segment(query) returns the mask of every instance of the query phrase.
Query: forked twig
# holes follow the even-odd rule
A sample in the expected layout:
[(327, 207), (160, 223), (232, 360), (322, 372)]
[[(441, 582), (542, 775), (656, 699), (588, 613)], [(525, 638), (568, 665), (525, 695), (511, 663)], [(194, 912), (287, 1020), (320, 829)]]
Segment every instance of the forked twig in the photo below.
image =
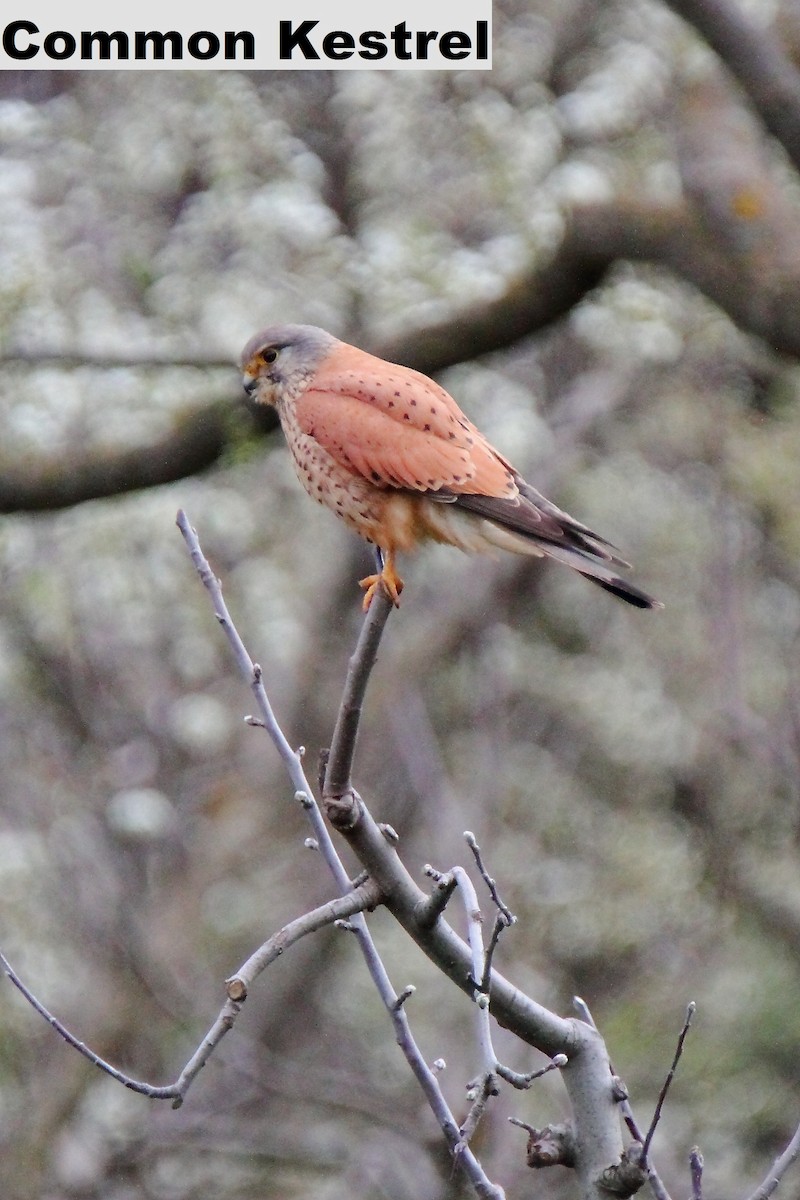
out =
[(0, 967), (31, 1005), (65, 1041), (96, 1067), (129, 1089), (154, 1100), (172, 1099), (174, 1109), (181, 1106), (192, 1083), (224, 1037), (232, 1028), (246, 998), (248, 987), (259, 973), (291, 946), (303, 937), (344, 917), (374, 906), (378, 894), (370, 883), (361, 888), (329, 902), (289, 923), (264, 943), (226, 982), (227, 998), (212, 1026), (186, 1064), (175, 1082), (162, 1086), (136, 1079), (110, 1064), (79, 1039), (45, 1007), (24, 983), (5, 957), (0, 953)]
[(465, 831), (464, 838), (474, 856), (478, 870), (496, 906), (505, 920), (506, 925), (511, 926), (516, 922), (516, 917), (500, 897), (495, 879), (490, 876), (484, 864), (480, 847), (474, 834), (470, 831)]

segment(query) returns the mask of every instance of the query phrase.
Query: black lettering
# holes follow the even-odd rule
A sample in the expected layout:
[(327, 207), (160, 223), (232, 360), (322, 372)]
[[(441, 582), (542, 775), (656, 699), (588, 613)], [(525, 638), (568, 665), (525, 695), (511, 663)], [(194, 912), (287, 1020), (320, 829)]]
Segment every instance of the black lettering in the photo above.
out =
[(235, 60), (237, 56), (237, 43), (241, 43), (243, 47), (243, 59), (252, 61), (255, 57), (255, 37), (251, 31), (241, 31), (237, 32), (227, 31), (224, 37), (224, 56), (226, 60)]
[(359, 52), (360, 57), (367, 60), (378, 60), (386, 57), (388, 52), (388, 48), (385, 44), (386, 38), (386, 34), (380, 31), (366, 31), (360, 35), (359, 43), (362, 48)]
[[(198, 31), (189, 36), (187, 43), (187, 50), (193, 58), (204, 60), (212, 58), (219, 54), (220, 48), (219, 38), (211, 31)], [(201, 42), (206, 42), (205, 48), (201, 49)]]
[(385, 44), (386, 34), (379, 31), (366, 31), (360, 35), (359, 43), (362, 48), (359, 52), (360, 57), (367, 60), (378, 60), (387, 56), (388, 48)]
[(416, 37), (416, 56), (418, 60), (427, 60), (428, 54), (428, 46), (431, 40), (435, 40), (438, 36), (438, 31), (418, 31)]
[(489, 56), (488, 51), (488, 24), (487, 20), (477, 21), (476, 44), (476, 58), (480, 61), (487, 61)]
[(394, 51), (396, 59), (405, 60), (411, 60), (412, 54), (408, 47), (408, 43), (411, 38), (411, 33), (407, 30), (405, 20), (396, 25), (389, 36), (394, 44)]
[(129, 56), (129, 42), (128, 35), (122, 31), (116, 31), (112, 33), (101, 31), (82, 31), (81, 36), (81, 43), (80, 58), (86, 60), (94, 59), (93, 44), (96, 43), (99, 49), (99, 60), (107, 60), (111, 58), (111, 43), (116, 41), (116, 53), (115, 58), (119, 60), (127, 60)]
[(342, 31), (333, 31), (325, 35), (322, 42), (323, 52), (327, 58), (338, 60), (350, 58), (354, 54), (355, 40), (349, 33)]
[(134, 55), (135, 59), (148, 59), (148, 43), (152, 43), (153, 60), (163, 60), (165, 56), (165, 45), (168, 40), (171, 45), (170, 59), (181, 60), (183, 56), (183, 43), (182, 36), (176, 31), (171, 31), (164, 33), (157, 31), (146, 32), (139, 31), (135, 32), (135, 46)]
[(24, 32), (30, 35), (39, 33), (38, 27), (32, 22), (25, 20), (20, 20), (11, 23), (4, 28), (2, 43), (5, 54), (16, 60), (29, 60), (38, 54), (39, 46), (35, 44), (29, 44), (23, 48), (17, 45), (16, 39), (18, 32)]
[[(73, 56), (77, 48), (77, 42), (73, 35), (66, 31), (53, 31), (46, 36), (43, 45), (46, 56), (55, 60), (63, 60)], [(63, 43), (59, 49), (58, 43)]]
[(279, 24), (279, 56), (281, 60), (291, 59), (293, 51), (296, 47), (300, 50), (304, 58), (308, 60), (318, 60), (320, 56), (310, 41), (308, 35), (318, 24), (318, 20), (307, 20), (302, 22), (297, 29), (293, 30), (291, 21), (282, 20)]
[(468, 57), (471, 50), (471, 40), (466, 33), (459, 31), (451, 31), (442, 34), (439, 44), (440, 53), (448, 60), (460, 60)]

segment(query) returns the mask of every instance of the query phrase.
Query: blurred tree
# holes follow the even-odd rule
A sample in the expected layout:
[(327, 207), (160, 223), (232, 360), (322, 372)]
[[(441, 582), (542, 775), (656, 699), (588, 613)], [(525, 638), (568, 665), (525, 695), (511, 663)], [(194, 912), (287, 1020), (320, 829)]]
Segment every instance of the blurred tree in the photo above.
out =
[[(331, 894), (304, 845), (305, 828), (262, 741), (237, 721), (244, 700), (172, 524), (180, 503), (197, 526), (290, 737), (315, 757), (326, 744), (359, 614), (355, 585), (365, 550), (299, 492), (280, 441), (242, 403), (233, 362), (246, 339), (269, 320), (306, 320), (438, 377), (535, 484), (625, 549), (667, 611), (655, 617), (630, 612), (555, 566), (467, 560), (447, 548), (427, 551), (406, 568), (407, 593), (383, 645), (361, 737), (358, 783), (400, 835), (406, 864), (462, 862), (462, 830), (475, 830), (519, 924), (500, 946), (498, 966), (537, 999), (563, 1012), (576, 991), (589, 1001), (640, 1112), (654, 1104), (687, 999), (700, 1011), (654, 1150), (668, 1187), (688, 1193), (688, 1148), (703, 1146), (708, 1194), (747, 1195), (799, 1120), (798, 1047), (800, 636), (800, 390), (797, 10), (790, 0), (762, 6), (726, 0), (497, 0), (492, 73), (5, 73), (0, 76), (0, 338), (3, 418), (0, 445), (0, 774), (4, 780), (0, 857), (6, 951), (38, 993), (98, 1051), (138, 1076), (170, 1079), (218, 1008), (218, 983), (271, 931)], [(10, 1200), (300, 1196), (448, 1200), (464, 1194), (350, 942), (325, 930), (275, 964), (180, 1112), (151, 1107), (96, 1074), (11, 996), (0, 1013), (0, 1192)], [(444, 1085), (459, 1116), (472, 1067), (468, 1006), (380, 912), (374, 932), (398, 987), (414, 981), (413, 1019), (427, 1057), (448, 1059)], [(544, 1125), (564, 1103), (557, 1079), (504, 1099), (481, 1128), (479, 1154), (510, 1194), (573, 1195), (567, 1171), (531, 1177), (509, 1115)]]

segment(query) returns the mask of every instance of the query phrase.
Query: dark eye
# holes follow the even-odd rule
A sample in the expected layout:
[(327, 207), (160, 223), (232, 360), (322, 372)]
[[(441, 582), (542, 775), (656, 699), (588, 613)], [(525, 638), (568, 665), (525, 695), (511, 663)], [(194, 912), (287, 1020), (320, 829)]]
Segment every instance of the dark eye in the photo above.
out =
[(278, 349), (272, 347), (263, 351), (261, 355), (262, 360), (267, 364), (272, 364), (278, 359)]

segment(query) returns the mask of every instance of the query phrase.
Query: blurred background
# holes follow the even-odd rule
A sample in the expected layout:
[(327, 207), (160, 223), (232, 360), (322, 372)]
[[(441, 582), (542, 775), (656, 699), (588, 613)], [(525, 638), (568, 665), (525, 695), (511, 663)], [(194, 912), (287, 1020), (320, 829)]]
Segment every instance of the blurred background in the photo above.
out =
[[(634, 612), (559, 566), (429, 548), (403, 566), (407, 589), (385, 635), (359, 746), (356, 782), (376, 818), (395, 826), (411, 874), (469, 861), (462, 831), (473, 830), (518, 924), (504, 936), (495, 965), (537, 1000), (568, 1016), (575, 993), (587, 1000), (646, 1127), (690, 999), (699, 1012), (655, 1145), (656, 1164), (675, 1195), (689, 1194), (688, 1149), (700, 1144), (709, 1195), (746, 1196), (800, 1121), (800, 680), (797, 658), (800, 617), (800, 192), (796, 109), (784, 101), (780, 130), (747, 70), (761, 50), (797, 89), (800, 19), (794, 0), (718, 3), (745, 39), (738, 81), (712, 45), (724, 22), (698, 29), (659, 0), (497, 0), (492, 73), (4, 72), (0, 77), (0, 723), (2, 949), (41, 999), (98, 1053), (153, 1083), (171, 1082), (218, 1012), (224, 979), (269, 933), (334, 893), (270, 743), (241, 719), (253, 707), (173, 523), (179, 505), (189, 512), (290, 740), (307, 748), (310, 775), (328, 738), (360, 615), (357, 580), (370, 566), (366, 547), (301, 493), (280, 436), (244, 403), (235, 362), (244, 341), (267, 322), (302, 320), (435, 375), (535, 485), (623, 549), (638, 584), (665, 601), (663, 613)], [(0, 1191), (8, 1200), (289, 1199), (452, 1200), (465, 1194), (350, 938), (330, 929), (294, 947), (261, 978), (237, 1024), (177, 1112), (123, 1090), (63, 1044), (5, 981), (0, 1009)], [(472, 1010), (380, 911), (370, 921), (396, 987), (418, 986), (408, 1012), (427, 1059), (446, 1058), (445, 1093), (459, 1116), (478, 1061)], [(568, 1171), (531, 1175), (511, 1115), (537, 1125), (565, 1118), (564, 1090), (552, 1076), (526, 1095), (502, 1091), (475, 1143), (489, 1174), (513, 1196), (574, 1196)], [(499, 1034), (509, 1066), (532, 1070), (542, 1058)]]

